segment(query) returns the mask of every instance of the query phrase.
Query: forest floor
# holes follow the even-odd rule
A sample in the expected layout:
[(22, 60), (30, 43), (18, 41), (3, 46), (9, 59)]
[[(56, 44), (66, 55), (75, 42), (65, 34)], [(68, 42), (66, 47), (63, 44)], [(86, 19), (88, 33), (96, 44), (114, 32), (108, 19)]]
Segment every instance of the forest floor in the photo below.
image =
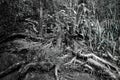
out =
[[(35, 42), (29, 39), (16, 39), (2, 44), (0, 47), (1, 47), (0, 62), (1, 67), (0, 68), (1, 73), (0, 74), (0, 80), (101, 80), (100, 77), (104, 78), (102, 80), (106, 79), (109, 80), (119, 80), (117, 79), (119, 76), (119, 70), (117, 75), (117, 73), (116, 73), (119, 68), (113, 64), (91, 53), (88, 48), (83, 48), (83, 47), (82, 43), (78, 45), (79, 44), (75, 43), (77, 47), (77, 48), (82, 49), (80, 48), (84, 49), (82, 50), (84, 54), (78, 54), (70, 49), (70, 47), (66, 47), (66, 49), (64, 52), (64, 48), (60, 48), (59, 46), (55, 47), (57, 46), (52, 45), (52, 39), (50, 40)], [(99, 72), (100, 71), (102, 71), (102, 73)], [(114, 68), (111, 70), (109, 69)], [(97, 72), (96, 74), (97, 71), (98, 69), (98, 74)]]

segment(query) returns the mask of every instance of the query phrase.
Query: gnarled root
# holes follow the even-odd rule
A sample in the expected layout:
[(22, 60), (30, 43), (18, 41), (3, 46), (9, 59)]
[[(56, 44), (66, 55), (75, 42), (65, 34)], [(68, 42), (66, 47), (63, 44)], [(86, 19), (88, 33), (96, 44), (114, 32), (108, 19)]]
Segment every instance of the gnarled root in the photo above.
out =
[(14, 72), (20, 69), (22, 65), (26, 63), (25, 61), (21, 61), (21, 62), (16, 63), (11, 66), (5, 70), (1, 72), (0, 73), (0, 78), (2, 78), (13, 72)]
[[(120, 68), (115, 65), (114, 63), (110, 63), (110, 62), (104, 59), (99, 57), (96, 55), (92, 53), (88, 54), (82, 54), (76, 53), (73, 51), (71, 52), (75, 55), (72, 56), (74, 56), (71, 61), (68, 62), (63, 65), (69, 65), (76, 62), (80, 64), (81, 65), (86, 67), (92, 71), (97, 71), (95, 70), (100, 71), (101, 71), (105, 72), (108, 76), (114, 79), (117, 79), (120, 75)], [(57, 70), (56, 72), (56, 77), (57, 75)], [(65, 56), (64, 60), (66, 58)], [(85, 61), (84, 59), (85, 57)], [(78, 58), (80, 59), (77, 59)]]
[(59, 65), (56, 65), (55, 70), (55, 74), (56, 80), (59, 80), (58, 69), (59, 71), (60, 67)]

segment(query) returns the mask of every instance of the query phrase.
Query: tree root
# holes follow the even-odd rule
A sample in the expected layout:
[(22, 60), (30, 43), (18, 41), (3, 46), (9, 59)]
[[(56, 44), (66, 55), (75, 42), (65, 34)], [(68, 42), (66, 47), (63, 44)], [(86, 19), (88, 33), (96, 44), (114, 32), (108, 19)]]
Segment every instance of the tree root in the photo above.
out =
[[(59, 57), (57, 58), (61, 61), (64, 61), (65, 59), (73, 57), (72, 58), (70, 61), (65, 63), (63, 62), (55, 64), (53, 64), (49, 63), (48, 65), (51, 65), (49, 66), (44, 65), (48, 63), (45, 62), (32, 62), (28, 63), (24, 61), (17, 63), (11, 66), (7, 69), (4, 71), (0, 72), (0, 78), (1, 78), (13, 72), (14, 71), (18, 71), (18, 79), (20, 80), (25, 77), (26, 73), (32, 68), (36, 70), (37, 71), (49, 72), (52, 68), (53, 69), (55, 70), (55, 74), (56, 80), (60, 80), (59, 79), (58, 71), (60, 70), (60, 66), (63, 65), (63, 66), (68, 65), (70, 65), (74, 63), (75, 64), (76, 62), (80, 64), (80, 65), (85, 67), (94, 72), (95, 71), (102, 71), (109, 75), (111, 78), (116, 79), (120, 76), (120, 68), (115, 65), (116, 64), (111, 63), (108, 61), (104, 59), (99, 57), (96, 55), (92, 53), (88, 54), (83, 54), (75, 53), (74, 50), (71, 54), (69, 53), (61, 57)], [(86, 58), (86, 60), (83, 59)]]
[[(74, 55), (72, 56), (74, 56), (71, 61), (68, 62), (63, 65), (69, 65), (73, 63), (75, 64), (75, 62), (79, 63), (81, 65), (86, 67), (92, 71), (97, 71), (95, 70), (100, 71), (98, 70), (102, 71), (101, 70), (110, 76), (111, 78), (116, 79), (120, 76), (120, 68), (115, 65), (116, 64), (110, 63), (111, 62), (104, 60), (106, 59), (101, 58), (96, 55), (92, 53), (88, 54), (83, 54), (75, 53), (73, 50), (71, 56), (73, 53)], [(70, 55), (69, 56), (67, 55), (66, 55), (61, 58), (63, 59), (69, 57)], [(55, 72), (57, 77), (57, 70)], [(76, 58), (76, 57), (80, 58), (80, 60)], [(87, 60), (84, 60), (85, 57)]]
[(56, 80), (59, 80), (58, 71), (60, 68), (60, 66), (58, 65), (56, 65), (55, 70), (55, 76)]
[(41, 63), (37, 62), (34, 62), (28, 63), (24, 61), (21, 62), (17, 63), (15, 63), (15, 64), (11, 66), (7, 69), (4, 71), (0, 72), (0, 78), (2, 78), (10, 74), (11, 73), (15, 72), (16, 70), (17, 72), (17, 80), (22, 80), (26, 75), (26, 74), (32, 70), (33, 72), (34, 70), (37, 71), (44, 73), (42, 72), (48, 72), (56, 67), (54, 66), (56, 65), (54, 65), (50, 63), (44, 62), (39, 62)]
[(16, 63), (11, 66), (5, 70), (1, 72), (0, 73), (0, 78), (2, 78), (13, 72), (14, 72), (20, 69), (21, 66), (26, 63), (25, 61), (21, 61), (21, 62)]

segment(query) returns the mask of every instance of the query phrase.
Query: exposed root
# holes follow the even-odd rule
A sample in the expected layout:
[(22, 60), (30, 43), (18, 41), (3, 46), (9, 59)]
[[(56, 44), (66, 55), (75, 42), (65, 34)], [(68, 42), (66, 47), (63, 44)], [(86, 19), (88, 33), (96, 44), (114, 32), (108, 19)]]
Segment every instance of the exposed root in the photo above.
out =
[(75, 62), (76, 61), (76, 57), (74, 57), (71, 61), (64, 64), (65, 65), (69, 65)]
[(55, 70), (55, 74), (56, 80), (59, 80), (58, 69), (59, 71), (60, 67), (59, 65), (56, 65)]
[(0, 78), (1, 78), (8, 75), (9, 74), (18, 70), (19, 70), (22, 65), (26, 63), (27, 62), (22, 61), (17, 63), (16, 63), (11, 66), (5, 70), (1, 72), (0, 73)]
[[(119, 71), (120, 73), (119, 69), (120, 68), (111, 63), (107, 61), (102, 58), (99, 57), (92, 53), (93, 54), (79, 54), (80, 57), (87, 57), (87, 62), (88, 66), (87, 67), (91, 68), (92, 70), (92, 66), (94, 68), (98, 68), (95, 70), (99, 69), (102, 70), (108, 74), (109, 74), (110, 77), (116, 79), (117, 79), (116, 74), (117, 73), (120, 77)], [(89, 66), (90, 64), (90, 67)]]
[[(81, 65), (86, 67), (92, 71), (97, 71), (95, 70), (99, 71), (99, 70), (104, 72), (110, 76), (111, 78), (116, 79), (117, 79), (118, 74), (120, 76), (119, 72), (120, 73), (119, 69), (120, 68), (115, 65), (109, 62), (104, 59), (99, 57), (96, 55), (92, 53), (88, 54), (80, 54), (76, 55), (78, 53), (73, 52), (73, 54), (74, 54), (77, 56), (75, 56), (68, 62), (62, 65), (71, 65), (73, 62), (75, 65), (76, 62), (80, 64)], [(59, 67), (57, 66), (55, 70), (55, 74), (57, 78), (57, 80), (59, 80), (58, 77), (58, 72), (57, 74)], [(61, 57), (61, 59), (64, 59), (68, 57), (68, 55), (64, 55), (66, 56)], [(76, 58), (77, 57), (81, 58), (80, 60)], [(86, 60), (87, 61), (81, 59), (84, 59), (84, 58), (88, 59)]]

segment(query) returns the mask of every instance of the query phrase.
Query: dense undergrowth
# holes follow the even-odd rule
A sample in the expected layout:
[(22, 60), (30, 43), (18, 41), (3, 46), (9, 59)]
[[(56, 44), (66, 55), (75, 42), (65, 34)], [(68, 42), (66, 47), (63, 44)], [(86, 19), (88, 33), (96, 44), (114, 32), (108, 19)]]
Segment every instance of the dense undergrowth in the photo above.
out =
[[(119, 1), (110, 0), (107, 2), (104, 0), (101, 1), (97, 0), (23, 0), (19, 1), (9, 0), (0, 0), (0, 7), (1, 5), (0, 11), (4, 11), (0, 15), (1, 20), (0, 21), (1, 34), (0, 37), (0, 60), (2, 67), (0, 67), (0, 79), (7, 75), (15, 71), (13, 70), (18, 71), (16, 76), (17, 76), (15, 80), (28, 80), (29, 73), (33, 71), (34, 72), (30, 74), (36, 74), (41, 72), (44, 73), (48, 73), (53, 70), (55, 79), (58, 80), (77, 80), (74, 75), (67, 75), (67, 78), (62, 78), (66, 71), (64, 71), (67, 67), (75, 72), (76, 71), (80, 73), (87, 73), (93, 76), (98, 80), (119, 80), (120, 78), (120, 45), (120, 32), (119, 9)], [(45, 80), (55, 80), (49, 78)], [(8, 60), (3, 59), (8, 57)], [(11, 14), (6, 14), (9, 12)]]

